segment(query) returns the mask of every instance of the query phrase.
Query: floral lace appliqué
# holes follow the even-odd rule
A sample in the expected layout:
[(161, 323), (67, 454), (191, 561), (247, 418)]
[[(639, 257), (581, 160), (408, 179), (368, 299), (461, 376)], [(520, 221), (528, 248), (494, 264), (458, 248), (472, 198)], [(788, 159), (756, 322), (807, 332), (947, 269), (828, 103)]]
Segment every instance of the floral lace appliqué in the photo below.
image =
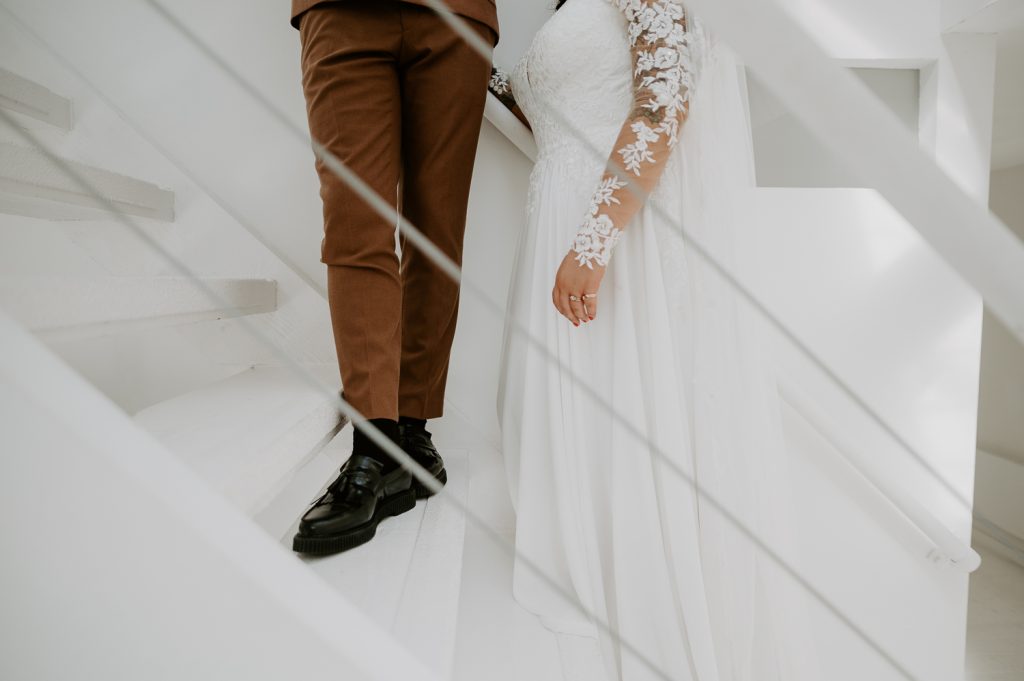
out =
[(608, 215), (599, 214), (601, 207), (621, 203), (614, 193), (626, 186), (616, 177), (604, 177), (592, 200), (589, 213), (574, 238), (573, 250), (576, 254), (575, 259), (580, 265), (593, 269), (593, 261), (602, 266), (606, 265), (612, 249), (621, 235), (621, 230), (615, 226)]
[(627, 33), (633, 59), (633, 105), (616, 143), (616, 148), (586, 216), (573, 241), (572, 249), (580, 266), (606, 265), (623, 227), (640, 207), (643, 202), (619, 175), (619, 166), (634, 177), (633, 181), (644, 193), (653, 189), (678, 138), (680, 127), (688, 111), (689, 93), (695, 86), (694, 47), (688, 27), (687, 14), (678, 0), (610, 0), (627, 18)]

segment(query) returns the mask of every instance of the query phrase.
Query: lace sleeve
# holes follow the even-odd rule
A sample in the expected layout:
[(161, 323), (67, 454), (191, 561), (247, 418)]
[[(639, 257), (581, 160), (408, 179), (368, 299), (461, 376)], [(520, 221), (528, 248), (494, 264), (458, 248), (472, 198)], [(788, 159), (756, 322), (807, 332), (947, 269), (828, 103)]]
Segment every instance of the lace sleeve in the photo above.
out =
[[(622, 230), (642, 206), (643, 196), (656, 186), (678, 137), (679, 130), (687, 115), (694, 74), (690, 53), (686, 14), (682, 4), (675, 0), (609, 0), (625, 13), (628, 23), (628, 34), (633, 60), (633, 105), (618, 137), (604, 176), (592, 199), (589, 212), (574, 238), (571, 250), (580, 266), (606, 265)], [(630, 188), (617, 170), (623, 168), (642, 195)]]
[(509, 76), (501, 69), (492, 65), (491, 76), (488, 86), (488, 90), (498, 98), (500, 102), (514, 114), (527, 128), (532, 130), (529, 120), (516, 101)]
[(509, 77), (503, 70), (496, 66), (492, 66), (491, 75), (488, 86), (489, 91), (495, 95), (506, 107), (512, 110), (517, 106), (512, 91)]

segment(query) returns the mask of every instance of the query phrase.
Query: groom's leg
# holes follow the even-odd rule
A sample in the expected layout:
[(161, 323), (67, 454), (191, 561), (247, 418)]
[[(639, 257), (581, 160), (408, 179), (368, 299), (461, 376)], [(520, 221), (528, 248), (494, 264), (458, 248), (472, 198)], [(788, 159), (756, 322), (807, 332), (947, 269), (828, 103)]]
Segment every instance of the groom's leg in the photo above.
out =
[[(302, 78), (311, 135), (363, 179), (380, 196), (394, 204), (400, 172), (400, 128), (401, 102), (397, 60), (402, 38), (398, 3), (380, 3), (375, 0), (355, 0), (318, 5), (301, 16)], [(401, 283), (395, 245), (395, 221), (381, 217), (318, 159), (315, 165), (320, 178), (324, 220), (321, 261), (328, 266), (328, 298), (345, 399), (368, 418), (397, 419), (401, 342)]]
[[(402, 6), (405, 37), (401, 59), (402, 112), (404, 173), (402, 194), (403, 214), (452, 260), (461, 265), (463, 238), (472, 173), (490, 72), (490, 60), (483, 58), (429, 9), (407, 4)], [(450, 351), (455, 331), (459, 294), (458, 285), (407, 240), (402, 240), (403, 325), (399, 409), (401, 416), (423, 419), (441, 417)], [(480, 22), (465, 20), (489, 44), (494, 45), (494, 33)]]

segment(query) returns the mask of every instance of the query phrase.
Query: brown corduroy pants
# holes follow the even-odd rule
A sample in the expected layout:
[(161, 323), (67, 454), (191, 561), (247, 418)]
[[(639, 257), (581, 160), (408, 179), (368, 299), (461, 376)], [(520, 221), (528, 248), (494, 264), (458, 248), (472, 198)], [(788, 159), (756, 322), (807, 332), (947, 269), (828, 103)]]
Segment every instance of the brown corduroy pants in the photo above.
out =
[[(314, 6), (300, 17), (302, 80), (311, 135), (363, 179), (377, 193), (397, 209), (460, 266), (470, 185), (491, 66), (431, 10), (414, 4), (376, 0), (347, 0)], [(433, 418), (441, 415), (451, 346), (455, 331), (459, 294), (458, 285), (402, 238), (400, 262), (396, 250), (396, 219), (384, 219), (317, 159), (324, 219), (321, 261), (328, 266), (328, 298), (345, 399), (368, 418)], [(465, 19), (492, 46), (496, 39), (494, 32), (482, 23)]]

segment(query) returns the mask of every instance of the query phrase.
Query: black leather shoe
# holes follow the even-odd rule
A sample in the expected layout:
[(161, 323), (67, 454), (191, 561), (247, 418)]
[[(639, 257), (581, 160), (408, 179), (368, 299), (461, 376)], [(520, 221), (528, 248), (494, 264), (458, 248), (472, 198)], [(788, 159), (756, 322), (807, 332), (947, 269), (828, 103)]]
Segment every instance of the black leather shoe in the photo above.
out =
[(293, 551), (312, 554), (328, 554), (347, 550), (367, 542), (375, 535), (377, 526), (385, 517), (398, 515), (414, 508), (416, 501), (416, 493), (412, 486), (412, 474), (400, 467), (387, 474), (383, 474), (383, 465), (374, 458), (354, 453), (341, 468), (338, 476), (304, 514), (293, 542)]
[[(442, 457), (432, 443), (431, 434), (423, 427), (417, 424), (399, 422), (400, 445), (406, 453), (429, 472), (437, 481), (444, 485), (447, 480), (447, 475)], [(434, 493), (413, 476), (412, 483), (417, 499), (429, 497)]]

